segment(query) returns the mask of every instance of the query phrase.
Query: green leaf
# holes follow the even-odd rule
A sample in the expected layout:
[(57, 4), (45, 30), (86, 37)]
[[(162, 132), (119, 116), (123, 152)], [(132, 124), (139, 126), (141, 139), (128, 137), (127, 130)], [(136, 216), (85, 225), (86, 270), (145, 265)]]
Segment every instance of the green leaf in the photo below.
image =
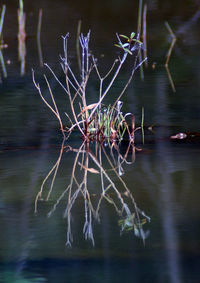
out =
[(126, 43), (122, 45), (123, 48), (128, 47), (129, 47), (129, 43)]
[(126, 229), (127, 232), (133, 230), (135, 228), (132, 226), (127, 228)]
[(120, 44), (121, 45), (117, 44), (115, 44), (113, 45), (119, 48), (123, 48), (124, 47)]
[(120, 34), (120, 37), (127, 39), (129, 39), (129, 37), (124, 35)]
[(132, 55), (132, 52), (128, 49), (127, 48), (123, 48), (123, 50), (131, 55)]
[(132, 31), (130, 38), (133, 39), (135, 37), (135, 33), (133, 32)]
[(143, 44), (140, 40), (135, 39), (131, 40), (134, 41), (138, 43)]

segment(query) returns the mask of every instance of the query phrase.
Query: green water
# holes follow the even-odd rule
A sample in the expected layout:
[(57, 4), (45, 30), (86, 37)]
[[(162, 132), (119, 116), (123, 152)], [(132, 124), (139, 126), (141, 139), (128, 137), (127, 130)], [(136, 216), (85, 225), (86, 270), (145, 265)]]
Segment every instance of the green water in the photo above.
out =
[[(147, 236), (145, 240), (135, 235), (134, 229), (121, 233), (118, 221), (124, 218), (119, 215), (112, 201), (103, 200), (99, 213), (99, 221), (92, 218), (93, 241), (84, 239), (85, 207), (82, 192), (77, 197), (71, 212), (71, 231), (73, 239), (71, 248), (66, 245), (69, 229), (68, 220), (64, 215), (68, 201), (67, 192), (62, 198), (53, 213), (48, 217), (57, 201), (71, 181), (73, 167), (77, 152), (64, 149), (53, 188), (48, 201), (45, 201), (49, 191), (52, 178), (48, 179), (44, 187), (42, 199), (37, 202), (37, 213), (35, 213), (35, 201), (44, 179), (58, 159), (62, 143), (62, 138), (57, 121), (42, 102), (32, 83), (31, 71), (33, 67), (46, 96), (48, 93), (42, 77), (43, 73), (47, 73), (61, 113), (70, 110), (65, 95), (45, 68), (40, 68), (36, 37), (37, 23), (39, 8), (43, 9), (41, 44), (44, 62), (48, 62), (54, 69), (59, 78), (63, 79), (62, 71), (59, 65), (59, 54), (63, 52), (61, 36), (69, 31), (71, 35), (70, 63), (76, 65), (75, 39), (78, 19), (82, 19), (82, 29), (85, 33), (91, 28), (91, 47), (95, 55), (100, 57), (99, 64), (103, 73), (119, 52), (114, 46), (116, 32), (127, 34), (137, 29), (137, 1), (100, 1), (45, 1), (40, 2), (24, 1), (24, 8), (26, 12), (26, 62), (24, 75), (20, 75), (20, 64), (18, 60), (17, 39), (17, 3), (7, 3), (3, 35), (8, 48), (2, 50), (7, 71), (5, 79), (1, 68), (0, 101), (0, 275), (0, 282), (7, 283), (22, 282), (120, 282), (199, 282), (199, 266), (200, 262), (199, 243), (199, 224), (200, 150), (198, 138), (176, 141), (169, 137), (179, 132), (199, 132), (200, 105), (199, 84), (199, 38), (198, 1), (147, 1), (147, 42), (148, 68), (144, 69), (144, 80), (142, 81), (138, 70), (123, 99), (125, 112), (133, 112), (136, 117), (136, 124), (140, 126), (142, 107), (145, 113), (145, 126), (153, 126), (153, 133), (145, 129), (145, 143), (142, 144), (141, 132), (137, 132), (135, 148), (131, 148), (121, 169), (125, 172), (121, 177), (133, 196), (136, 207), (152, 220), (142, 226)], [(109, 163), (108, 157), (118, 172), (119, 153), (125, 155), (128, 145), (125, 141), (119, 147), (119, 152), (113, 148), (113, 155), (108, 145), (102, 153), (102, 166), (124, 198), (133, 213), (136, 208), (124, 192), (124, 186)], [(171, 39), (164, 24), (167, 20), (177, 36), (177, 41), (170, 60), (169, 67), (176, 91), (173, 92), (164, 64)], [(87, 182), (92, 202), (96, 208), (102, 191), (100, 175), (89, 172)], [(127, 63), (105, 103), (112, 103), (128, 75), (129, 65)], [(94, 103), (98, 97), (96, 80), (92, 79), (88, 92), (88, 101)], [(77, 150), (82, 142), (78, 133), (74, 133), (65, 144)], [(79, 183), (85, 171), (81, 169), (81, 154), (76, 174)], [(100, 148), (92, 144), (89, 149), (93, 156), (98, 156)], [(101, 171), (90, 155), (88, 167)], [(119, 198), (112, 188), (110, 196), (120, 208)], [(156, 68), (152, 68), (154, 61)]]

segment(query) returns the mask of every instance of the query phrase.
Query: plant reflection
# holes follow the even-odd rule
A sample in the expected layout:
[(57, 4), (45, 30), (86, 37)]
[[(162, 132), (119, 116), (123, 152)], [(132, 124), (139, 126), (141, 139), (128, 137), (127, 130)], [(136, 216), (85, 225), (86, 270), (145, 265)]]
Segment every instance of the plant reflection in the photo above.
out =
[(147, 223), (147, 217), (142, 219), (141, 218), (139, 222), (138, 220), (135, 213), (129, 215), (124, 219), (120, 219), (118, 222), (121, 227), (121, 233), (123, 232), (127, 232), (133, 230), (134, 230), (134, 234), (138, 237), (141, 237), (143, 240), (147, 238), (149, 234), (149, 231), (147, 231), (145, 232), (142, 227), (143, 225)]
[[(50, 217), (55, 211), (63, 198), (67, 198), (67, 204), (64, 212), (64, 216), (67, 220), (67, 236), (66, 245), (71, 246), (73, 241), (72, 228), (72, 209), (79, 195), (81, 195), (83, 199), (84, 209), (84, 221), (83, 230), (84, 238), (91, 241), (93, 245), (95, 244), (93, 230), (93, 220), (100, 222), (100, 211), (104, 200), (105, 201), (113, 206), (119, 218), (118, 224), (121, 228), (121, 233), (133, 230), (134, 234), (144, 240), (146, 239), (149, 233), (143, 230), (143, 226), (146, 222), (150, 222), (150, 218), (138, 207), (132, 193), (127, 186), (122, 177), (124, 173), (123, 164), (132, 164), (135, 160), (135, 151), (139, 150), (130, 142), (124, 155), (120, 154), (119, 145), (115, 142), (109, 145), (110, 154), (108, 154), (105, 146), (96, 142), (94, 150), (91, 149), (91, 145), (89, 143), (83, 142), (79, 148), (77, 149), (65, 144), (65, 140), (63, 140), (58, 159), (45, 178), (37, 195), (35, 201), (35, 214), (38, 210), (38, 201), (43, 201), (44, 186), (51, 175), (53, 176), (50, 187), (45, 200), (48, 201), (52, 192), (56, 177), (64, 151), (75, 153), (71, 176), (69, 184), (66, 189), (62, 192), (49, 212), (47, 217)], [(93, 194), (89, 188), (89, 184), (90, 174), (95, 174), (99, 178), (100, 188), (100, 193)], [(113, 174), (120, 181), (120, 190), (113, 180)], [(130, 161), (128, 161), (129, 153), (132, 152)], [(105, 168), (108, 164), (110, 168), (105, 170)], [(96, 197), (92, 200), (94, 195)], [(106, 164), (102, 161), (105, 160)]]
[(168, 30), (170, 34), (172, 39), (169, 49), (167, 53), (167, 57), (166, 61), (165, 66), (167, 73), (170, 84), (173, 91), (174, 92), (176, 92), (175, 86), (169, 69), (168, 67), (169, 61), (171, 57), (171, 55), (177, 40), (176, 36), (172, 30), (169, 24), (167, 23), (169, 22), (165, 22), (166, 27)]
[[(2, 51), (0, 46), (0, 61), (3, 73), (3, 77), (6, 78), (7, 78), (7, 72), (4, 60), (3, 52)], [(0, 76), (0, 80), (1, 82), (1, 78)]]
[(1, 282), (8, 283), (32, 283), (36, 282), (40, 283), (42, 282), (46, 282), (46, 279), (41, 276), (39, 276), (36, 274), (31, 274), (33, 278), (30, 278), (30, 275), (26, 274), (17, 274), (11, 270), (7, 270), (3, 272), (1, 272), (0, 277)]

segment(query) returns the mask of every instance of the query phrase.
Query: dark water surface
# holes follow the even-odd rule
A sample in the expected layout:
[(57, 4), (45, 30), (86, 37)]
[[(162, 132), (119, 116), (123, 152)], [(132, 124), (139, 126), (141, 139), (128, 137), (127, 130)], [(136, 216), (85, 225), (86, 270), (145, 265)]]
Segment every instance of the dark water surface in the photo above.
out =
[[(82, 31), (86, 32), (91, 28), (91, 48), (96, 56), (101, 57), (99, 62), (103, 72), (119, 54), (116, 46), (115, 32), (126, 34), (137, 30), (137, 17), (138, 1), (45, 1), (24, 1), (27, 37), (24, 75), (20, 75), (20, 64), (18, 60), (17, 37), (17, 1), (4, 1), (7, 7), (3, 32), (4, 42), (8, 44), (8, 48), (2, 50), (7, 71), (6, 79), (1, 68), (0, 99), (0, 282), (12, 283), (39, 282), (113, 282), (200, 282), (200, 205), (200, 140), (197, 135), (200, 130), (200, 64), (199, 1), (147, 1), (147, 38), (148, 68), (144, 68), (144, 80), (142, 81), (138, 70), (123, 99), (125, 112), (133, 112), (136, 117), (136, 124), (140, 126), (142, 106), (145, 111), (145, 126), (153, 126), (153, 133), (145, 129), (145, 144), (142, 144), (141, 133), (137, 133), (136, 146), (139, 150), (131, 148), (121, 169), (124, 173), (121, 180), (110, 167), (109, 159), (118, 171), (119, 154), (113, 147), (113, 153), (107, 146), (104, 151), (90, 144), (89, 166), (102, 172), (91, 156), (102, 156), (102, 167), (112, 180), (133, 213), (139, 211), (141, 219), (147, 217), (143, 227), (147, 238), (137, 237), (134, 229), (121, 233), (118, 221), (123, 218), (117, 212), (115, 204), (120, 208), (120, 199), (113, 188), (109, 199), (103, 199), (99, 214), (99, 222), (92, 218), (92, 229), (89, 233), (90, 240), (85, 240), (83, 230), (85, 219), (85, 204), (81, 191), (75, 200), (70, 216), (66, 214), (68, 194), (59, 199), (70, 183), (73, 168), (81, 142), (79, 134), (75, 132), (66, 143), (76, 150), (70, 152), (67, 146), (63, 151), (59, 168), (52, 191), (47, 201), (52, 176), (45, 184), (41, 200), (35, 203), (43, 181), (59, 157), (62, 141), (57, 121), (42, 102), (32, 83), (31, 69), (34, 69), (45, 95), (49, 95), (42, 77), (43, 73), (47, 73), (61, 113), (69, 111), (69, 104), (65, 95), (45, 68), (40, 67), (36, 36), (39, 7), (43, 9), (41, 40), (43, 60), (53, 67), (59, 78), (63, 79), (62, 71), (59, 65), (59, 55), (62, 51), (61, 35), (71, 32), (70, 55), (71, 64), (77, 68), (75, 43), (78, 20), (82, 19)], [(101, 175), (88, 172), (87, 187), (91, 197), (91, 201), (96, 208), (101, 195)], [(172, 89), (164, 64), (171, 39), (165, 25), (167, 20), (177, 36), (177, 41), (170, 60), (169, 67), (176, 91)], [(129, 64), (126, 64), (105, 103), (111, 103), (116, 98), (120, 88), (128, 76)], [(93, 78), (88, 90), (88, 101), (95, 102), (98, 98), (98, 85)], [(80, 182), (85, 170), (81, 166), (81, 157), (87, 158), (87, 152), (82, 152), (77, 163), (76, 181)], [(191, 137), (185, 140), (170, 140), (170, 136), (179, 132), (194, 133)], [(72, 248), (66, 245), (69, 234), (69, 219), (73, 237)], [(124, 142), (118, 147), (121, 156), (126, 153), (128, 144)], [(124, 190), (124, 184), (129, 188), (135, 202), (131, 203), (128, 195)], [(106, 178), (105, 187), (110, 182)], [(34, 212), (37, 205), (37, 213)]]

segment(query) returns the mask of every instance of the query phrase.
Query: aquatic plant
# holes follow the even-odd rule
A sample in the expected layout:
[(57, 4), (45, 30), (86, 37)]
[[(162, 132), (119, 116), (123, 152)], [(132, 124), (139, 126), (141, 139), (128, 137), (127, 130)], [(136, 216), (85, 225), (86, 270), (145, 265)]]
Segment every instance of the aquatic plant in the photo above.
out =
[[(65, 75), (65, 82), (63, 83), (48, 64), (44, 64), (48, 69), (65, 92), (68, 97), (71, 109), (72, 116), (71, 118), (67, 112), (66, 115), (71, 124), (68, 128), (64, 127), (54, 96), (52, 89), (46, 76), (44, 76), (46, 82), (49, 90), (53, 106), (43, 97), (39, 83), (36, 84), (34, 72), (33, 70), (33, 81), (42, 99), (58, 119), (63, 136), (66, 137), (66, 133), (70, 135), (74, 128), (78, 128), (84, 140), (88, 141), (93, 140), (101, 141), (105, 139), (113, 140), (118, 139), (122, 139), (126, 130), (128, 132), (130, 140), (134, 141), (135, 122), (133, 114), (129, 113), (123, 114), (121, 110), (122, 104), (120, 100), (131, 81), (135, 72), (146, 60), (146, 58), (138, 63), (138, 57), (143, 43), (136, 37), (135, 39), (135, 33), (131, 33), (130, 37), (123, 35), (117, 35), (118, 43), (115, 45), (122, 50), (122, 55), (115, 59), (112, 65), (108, 71), (104, 76), (100, 73), (97, 60), (92, 53), (89, 47), (90, 37), (90, 30), (85, 37), (81, 32), (79, 37), (79, 41), (81, 49), (81, 56), (80, 60), (81, 64), (80, 73), (79, 77), (76, 76), (69, 62), (68, 47), (69, 33), (63, 37), (63, 43), (64, 55), (60, 56), (62, 69)], [(128, 56), (133, 56), (132, 69), (129, 78), (116, 98), (114, 104), (107, 107), (103, 106), (103, 101), (109, 93), (125, 62)], [(87, 88), (91, 74), (94, 70), (97, 75), (99, 83), (99, 96), (98, 101), (91, 104), (87, 104)], [(132, 118), (132, 129), (130, 131), (125, 118), (130, 115)], [(77, 112), (76, 104), (80, 106), (80, 111)]]

